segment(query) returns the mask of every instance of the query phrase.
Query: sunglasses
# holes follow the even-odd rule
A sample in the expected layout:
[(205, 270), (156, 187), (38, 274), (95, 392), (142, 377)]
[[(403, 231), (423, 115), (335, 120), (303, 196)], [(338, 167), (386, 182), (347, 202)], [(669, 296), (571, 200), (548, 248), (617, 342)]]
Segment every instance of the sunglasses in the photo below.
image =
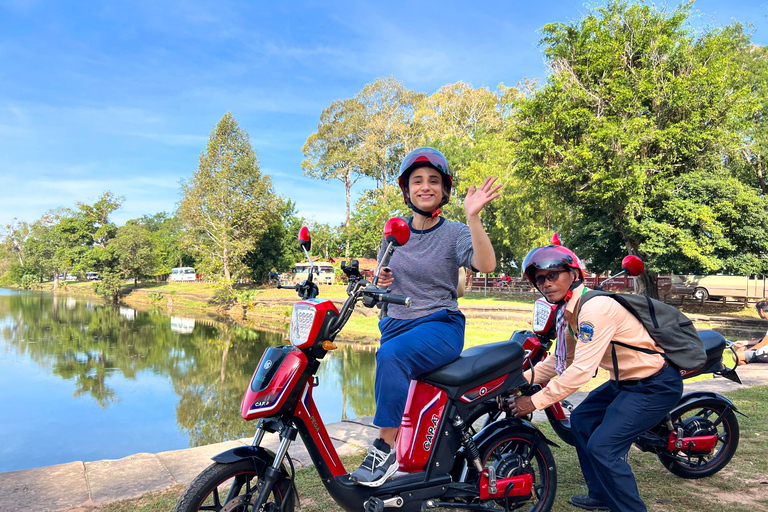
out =
[(544, 285), (546, 281), (555, 282), (559, 278), (562, 273), (567, 272), (566, 270), (556, 270), (558, 271), (553, 271), (545, 275), (536, 276), (535, 281), (538, 286)]

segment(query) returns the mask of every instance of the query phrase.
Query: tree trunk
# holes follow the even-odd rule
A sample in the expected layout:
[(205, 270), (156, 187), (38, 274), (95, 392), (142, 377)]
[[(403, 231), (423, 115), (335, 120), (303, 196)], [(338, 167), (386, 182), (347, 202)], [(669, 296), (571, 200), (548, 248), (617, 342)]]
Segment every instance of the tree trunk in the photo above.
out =
[(228, 252), (225, 245), (223, 252), (223, 262), (224, 276), (228, 286), (231, 286), (230, 280), (231, 276), (230, 272)]
[[(657, 278), (657, 274), (650, 272), (646, 269), (642, 274), (636, 277), (637, 291), (638, 294), (644, 294), (654, 299), (659, 299)], [(645, 262), (645, 258), (640, 254), (636, 243), (625, 240), (625, 245), (629, 254), (637, 256)]]
[(637, 289), (637, 294), (644, 294), (654, 299), (659, 299), (657, 279), (657, 275), (651, 273), (646, 270), (641, 275), (636, 278), (638, 286)]
[(352, 171), (351, 170), (351, 163), (347, 163), (347, 179), (345, 180), (346, 194), (346, 218), (345, 222), (346, 242), (345, 258), (349, 262), (350, 240), (350, 225), (351, 207), (350, 203)]
[(57, 291), (58, 287), (58, 271), (56, 270), (54, 270), (53, 281), (53, 290), (54, 292)]

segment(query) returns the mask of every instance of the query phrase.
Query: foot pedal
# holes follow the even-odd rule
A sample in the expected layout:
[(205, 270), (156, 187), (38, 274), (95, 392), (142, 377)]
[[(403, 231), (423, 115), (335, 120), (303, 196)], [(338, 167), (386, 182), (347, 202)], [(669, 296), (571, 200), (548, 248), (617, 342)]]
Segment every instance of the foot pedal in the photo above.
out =
[(370, 497), (365, 503), (365, 512), (384, 512), (384, 503), (381, 499), (374, 497)]

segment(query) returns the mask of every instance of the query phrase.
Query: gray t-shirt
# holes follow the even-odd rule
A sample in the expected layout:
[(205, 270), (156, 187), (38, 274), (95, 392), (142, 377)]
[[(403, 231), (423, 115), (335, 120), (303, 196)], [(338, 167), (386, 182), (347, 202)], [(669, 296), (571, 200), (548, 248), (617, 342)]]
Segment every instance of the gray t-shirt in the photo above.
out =
[[(425, 317), (443, 309), (458, 311), (458, 267), (470, 267), (473, 254), (472, 243), (469, 227), (463, 223), (447, 220), (441, 217), (435, 226), (423, 231), (412, 226), (412, 218), (408, 219), (410, 230), (410, 239), (404, 246), (396, 248), (389, 265), (393, 274), (392, 293), (410, 297), (412, 302), (410, 307), (389, 304), (387, 315), (397, 319), (413, 319)], [(377, 260), (381, 261), (387, 246), (384, 241)]]

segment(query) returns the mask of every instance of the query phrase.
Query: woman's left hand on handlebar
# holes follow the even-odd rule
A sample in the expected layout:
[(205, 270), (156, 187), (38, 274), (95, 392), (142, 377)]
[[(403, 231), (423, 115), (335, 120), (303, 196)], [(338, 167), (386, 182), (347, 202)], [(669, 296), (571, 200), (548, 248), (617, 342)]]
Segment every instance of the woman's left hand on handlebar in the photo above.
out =
[(467, 194), (464, 200), (464, 207), (467, 217), (479, 214), (484, 206), (494, 199), (500, 196), (499, 190), (501, 185), (493, 186), (498, 177), (489, 177), (484, 180), (482, 185), (476, 189), (472, 186), (469, 187)]
[(520, 396), (515, 398), (513, 405), (510, 411), (514, 416), (518, 418), (526, 416), (532, 413), (536, 410), (533, 404), (530, 396)]
[(388, 288), (393, 282), (393, 275), (391, 269), (386, 267), (380, 269), (379, 274), (379, 278), (377, 284), (380, 288)]

